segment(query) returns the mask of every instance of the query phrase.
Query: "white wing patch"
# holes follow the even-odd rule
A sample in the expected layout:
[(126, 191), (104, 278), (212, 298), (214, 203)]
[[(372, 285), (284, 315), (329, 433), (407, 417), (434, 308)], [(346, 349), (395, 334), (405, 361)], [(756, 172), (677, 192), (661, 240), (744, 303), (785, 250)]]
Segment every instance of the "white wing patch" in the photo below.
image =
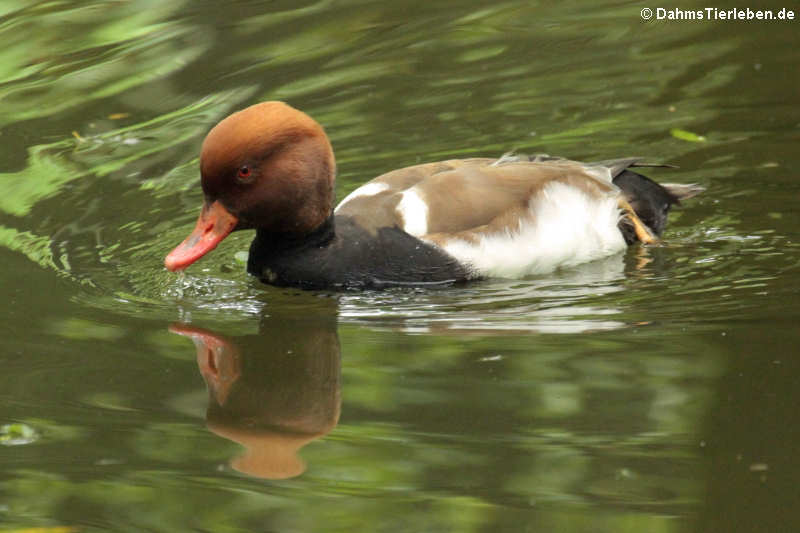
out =
[(618, 253), (626, 249), (626, 243), (617, 226), (620, 214), (615, 195), (592, 197), (577, 189), (554, 181), (532, 198), (529, 204), (530, 216), (520, 220), (518, 229), (484, 236), (476, 244), (459, 239), (453, 239), (443, 244), (443, 248), (459, 261), (473, 269), (479, 276), (514, 278), (530, 275), (550, 272), (560, 267), (569, 267)]
[(404, 231), (414, 236), (421, 237), (427, 233), (428, 223), (428, 205), (412, 187), (402, 193), (402, 197), (396, 208), (397, 213), (402, 217)]
[(346, 196), (338, 205), (335, 209), (334, 212), (338, 211), (344, 204), (357, 197), (373, 196), (390, 188), (387, 183), (371, 181), (359, 187)]
[[(581, 170), (586, 174), (587, 174), (602, 182), (606, 183), (611, 184), (613, 179), (609, 168), (600, 166), (583, 166)], [(616, 189), (616, 186), (613, 187)]]

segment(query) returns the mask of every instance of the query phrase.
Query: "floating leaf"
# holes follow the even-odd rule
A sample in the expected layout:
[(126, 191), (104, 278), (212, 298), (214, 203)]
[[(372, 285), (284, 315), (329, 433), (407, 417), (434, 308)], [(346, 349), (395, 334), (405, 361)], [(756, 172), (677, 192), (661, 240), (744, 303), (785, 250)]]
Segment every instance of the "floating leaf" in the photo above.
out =
[(671, 135), (675, 138), (691, 142), (706, 142), (706, 137), (689, 131), (675, 128), (670, 131)]
[(20, 423), (15, 423), (11, 424), (7, 424), (0, 427), (0, 444), (7, 446), (12, 446), (28, 444), (35, 442), (38, 438), (37, 432), (30, 426)]

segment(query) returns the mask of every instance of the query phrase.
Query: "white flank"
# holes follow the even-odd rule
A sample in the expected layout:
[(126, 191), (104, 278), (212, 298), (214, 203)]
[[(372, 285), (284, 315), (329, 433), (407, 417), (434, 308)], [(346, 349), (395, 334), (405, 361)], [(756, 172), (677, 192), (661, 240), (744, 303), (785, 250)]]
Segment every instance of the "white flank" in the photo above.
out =
[(408, 233), (415, 236), (420, 237), (427, 233), (428, 223), (428, 205), (412, 187), (402, 193), (402, 198), (398, 204), (396, 210), (403, 220), (403, 229)]
[(517, 278), (527, 275), (550, 272), (560, 267), (569, 267), (618, 253), (626, 248), (626, 244), (617, 226), (620, 216), (616, 195), (611, 194), (603, 197), (590, 197), (578, 189), (559, 183), (551, 183), (530, 200), (530, 218), (523, 219), (516, 230), (483, 236), (476, 245), (456, 238), (446, 243), (443, 248), (459, 261), (472, 267), (479, 276)]
[(368, 196), (373, 196), (388, 189), (389, 185), (382, 182), (369, 182), (359, 187), (346, 196), (338, 205), (335, 209), (334, 212), (341, 208), (346, 203), (354, 198)]

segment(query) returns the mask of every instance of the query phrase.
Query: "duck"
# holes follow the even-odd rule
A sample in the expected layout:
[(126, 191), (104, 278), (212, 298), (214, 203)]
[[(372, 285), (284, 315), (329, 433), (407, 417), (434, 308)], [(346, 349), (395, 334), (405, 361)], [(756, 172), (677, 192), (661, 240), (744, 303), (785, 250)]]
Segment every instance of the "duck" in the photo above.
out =
[(193, 232), (166, 256), (164, 264), (169, 271), (183, 270), (214, 249), (232, 231), (255, 229), (247, 260), (247, 271), (267, 284), (312, 289), (360, 289), (405, 286), (447, 285), (488, 278), (518, 278), (552, 272), (623, 252), (630, 244), (655, 244), (663, 233), (671, 207), (703, 190), (695, 184), (658, 183), (632, 169), (669, 166), (633, 157), (586, 163), (553, 156), (508, 153), (498, 157), (479, 157), (423, 163), (389, 171), (356, 188), (334, 208), (336, 165), (332, 145), (322, 126), (307, 114), (283, 102), (267, 100), (226, 116), (208, 132), (200, 149), (200, 173), (204, 202)]

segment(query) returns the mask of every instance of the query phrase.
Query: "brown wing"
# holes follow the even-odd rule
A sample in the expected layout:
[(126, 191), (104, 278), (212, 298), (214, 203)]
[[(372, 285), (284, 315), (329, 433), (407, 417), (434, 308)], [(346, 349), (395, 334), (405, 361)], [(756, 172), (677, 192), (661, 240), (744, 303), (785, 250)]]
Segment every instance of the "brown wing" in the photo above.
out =
[(380, 192), (346, 199), (337, 210), (337, 214), (351, 216), (364, 228), (371, 229), (388, 226), (394, 226), (409, 229), (409, 216), (419, 216), (421, 212), (405, 209), (401, 205), (404, 195), (413, 194), (427, 206), (424, 232), (409, 231), (420, 237), (435, 241), (454, 235), (473, 232), (498, 231), (515, 228), (521, 217), (530, 216), (528, 208), (531, 197), (540, 192), (548, 183), (559, 182), (576, 187), (590, 195), (606, 195), (618, 191), (610, 182), (611, 176), (597, 167), (588, 167), (580, 163), (566, 160), (544, 161), (530, 161), (483, 159), (465, 159), (418, 165), (393, 171), (375, 178), (368, 184), (385, 184), (372, 189)]

